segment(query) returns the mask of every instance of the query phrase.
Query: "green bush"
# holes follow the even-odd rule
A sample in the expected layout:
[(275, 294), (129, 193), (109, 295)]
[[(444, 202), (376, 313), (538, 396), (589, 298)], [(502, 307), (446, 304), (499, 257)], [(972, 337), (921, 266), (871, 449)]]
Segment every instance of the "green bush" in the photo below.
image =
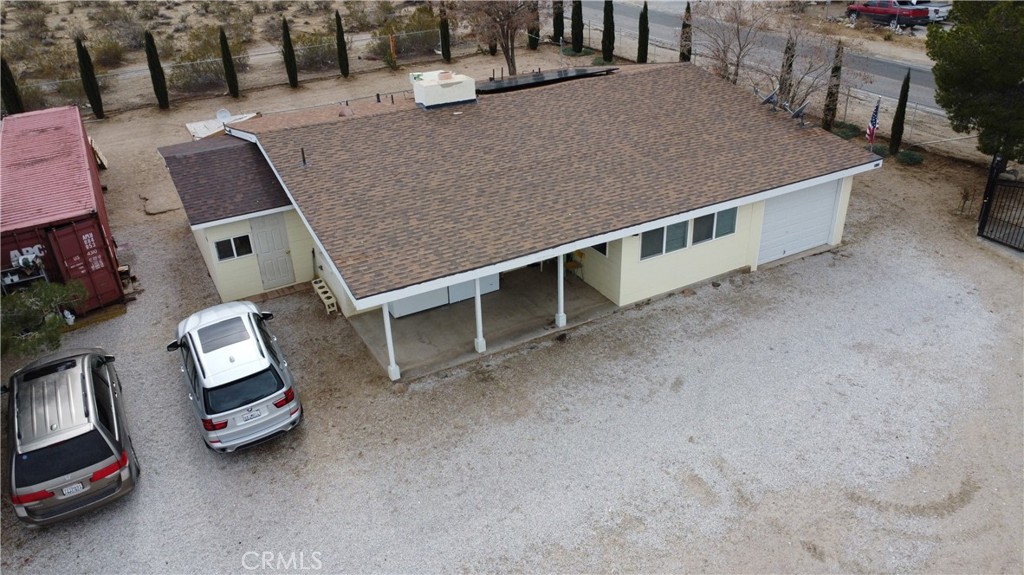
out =
[(919, 153), (909, 150), (904, 150), (897, 153), (896, 160), (900, 163), (906, 165), (918, 165), (924, 162), (924, 157)]
[(48, 98), (46, 94), (40, 85), (27, 85), (19, 87), (21, 98), (26, 111), (41, 110), (51, 107)]
[(334, 35), (327, 32), (317, 31), (315, 32), (301, 32), (293, 37), (293, 45), (296, 57), (296, 62), (298, 69), (307, 71), (312, 70), (321, 70), (334, 67), (336, 63), (337, 53)]
[(91, 43), (90, 52), (94, 64), (104, 68), (113, 68), (119, 66), (124, 62), (125, 50), (123, 46), (111, 35), (106, 35)]
[(849, 140), (861, 134), (862, 130), (860, 126), (844, 122), (837, 121), (833, 124), (832, 133), (844, 139)]
[[(208, 25), (190, 30), (187, 40), (187, 49), (178, 56), (168, 78), (170, 89), (180, 93), (205, 90), (222, 86), (225, 80), (223, 64), (220, 55), (219, 26)], [(248, 66), (249, 58), (247, 50), (244, 45), (235, 38), (229, 37), (229, 47), (238, 71), (242, 71)]]
[(0, 301), (2, 307), (3, 321), (0, 325), (0, 353), (5, 354), (12, 352), (19, 355), (29, 355), (59, 347), (62, 331), (66, 324), (62, 315), (63, 309), (72, 309), (87, 297), (87, 290), (79, 280), (65, 284), (36, 281), (29, 288), (4, 297)]
[(372, 34), (372, 39), (368, 46), (369, 52), (382, 59), (390, 54), (390, 35), (395, 34), (395, 50), (397, 56), (406, 56), (422, 54), (432, 54), (439, 41), (439, 32), (437, 20), (427, 6), (421, 6), (415, 10), (407, 20), (396, 18), (388, 22), (377, 31)]
[(598, 55), (592, 60), (591, 65), (594, 66), (609, 66), (614, 62), (604, 60), (603, 55)]
[(46, 15), (41, 11), (26, 11), (17, 18), (18, 26), (22, 34), (34, 39), (41, 39), (49, 35), (49, 30), (46, 21)]
[(97, 27), (102, 29), (109, 35), (114, 38), (125, 48), (131, 50), (141, 49), (144, 45), (144, 34), (145, 30), (133, 11), (121, 4), (111, 2), (104, 4), (97, 10), (90, 14), (89, 19), (94, 21)]
[(883, 158), (886, 158), (890, 155), (888, 149), (887, 144), (879, 142), (874, 143), (876, 144), (870, 145), (865, 145), (864, 149), (869, 151)]

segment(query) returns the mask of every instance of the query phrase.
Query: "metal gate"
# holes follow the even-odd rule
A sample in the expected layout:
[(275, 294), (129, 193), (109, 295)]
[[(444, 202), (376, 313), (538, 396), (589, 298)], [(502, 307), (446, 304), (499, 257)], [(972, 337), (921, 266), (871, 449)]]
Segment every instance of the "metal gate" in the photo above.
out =
[(998, 179), (998, 175), (1002, 170), (1002, 159), (997, 157), (990, 168), (989, 179), (979, 217), (978, 235), (1024, 252), (1024, 182)]

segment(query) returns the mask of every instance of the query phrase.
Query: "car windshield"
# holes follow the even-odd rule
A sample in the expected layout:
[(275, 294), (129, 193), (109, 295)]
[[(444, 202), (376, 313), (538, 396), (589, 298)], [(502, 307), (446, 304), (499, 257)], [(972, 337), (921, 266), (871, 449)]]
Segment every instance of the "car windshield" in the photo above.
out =
[(274, 368), (271, 367), (267, 369), (247, 377), (221, 386), (204, 390), (204, 400), (206, 412), (211, 415), (232, 410), (262, 399), (279, 391), (284, 387), (284, 383)]
[(70, 474), (100, 462), (112, 456), (113, 452), (98, 430), (94, 429), (89, 432), (56, 444), (15, 456), (14, 474), (15, 486), (19, 489), (48, 481), (64, 475)]

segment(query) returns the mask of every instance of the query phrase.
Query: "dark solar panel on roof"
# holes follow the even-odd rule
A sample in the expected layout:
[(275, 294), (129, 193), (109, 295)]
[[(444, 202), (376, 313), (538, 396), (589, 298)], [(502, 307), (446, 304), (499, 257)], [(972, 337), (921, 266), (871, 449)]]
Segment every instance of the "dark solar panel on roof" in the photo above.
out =
[(616, 67), (581, 67), (576, 68), (527, 73), (476, 83), (476, 93), (494, 93), (503, 92), (549, 84), (574, 79), (609, 74), (619, 69)]
[(241, 317), (234, 317), (199, 329), (198, 334), (201, 346), (205, 353), (209, 353), (218, 349), (240, 342), (244, 341), (249, 338)]

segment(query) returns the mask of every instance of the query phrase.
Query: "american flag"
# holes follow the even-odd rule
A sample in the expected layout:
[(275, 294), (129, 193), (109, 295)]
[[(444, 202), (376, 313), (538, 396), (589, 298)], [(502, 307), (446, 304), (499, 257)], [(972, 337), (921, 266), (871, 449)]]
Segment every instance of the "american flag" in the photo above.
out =
[(876, 130), (878, 126), (878, 119), (880, 102), (881, 98), (879, 98), (873, 111), (866, 133), (870, 144), (873, 144), (874, 139)]

